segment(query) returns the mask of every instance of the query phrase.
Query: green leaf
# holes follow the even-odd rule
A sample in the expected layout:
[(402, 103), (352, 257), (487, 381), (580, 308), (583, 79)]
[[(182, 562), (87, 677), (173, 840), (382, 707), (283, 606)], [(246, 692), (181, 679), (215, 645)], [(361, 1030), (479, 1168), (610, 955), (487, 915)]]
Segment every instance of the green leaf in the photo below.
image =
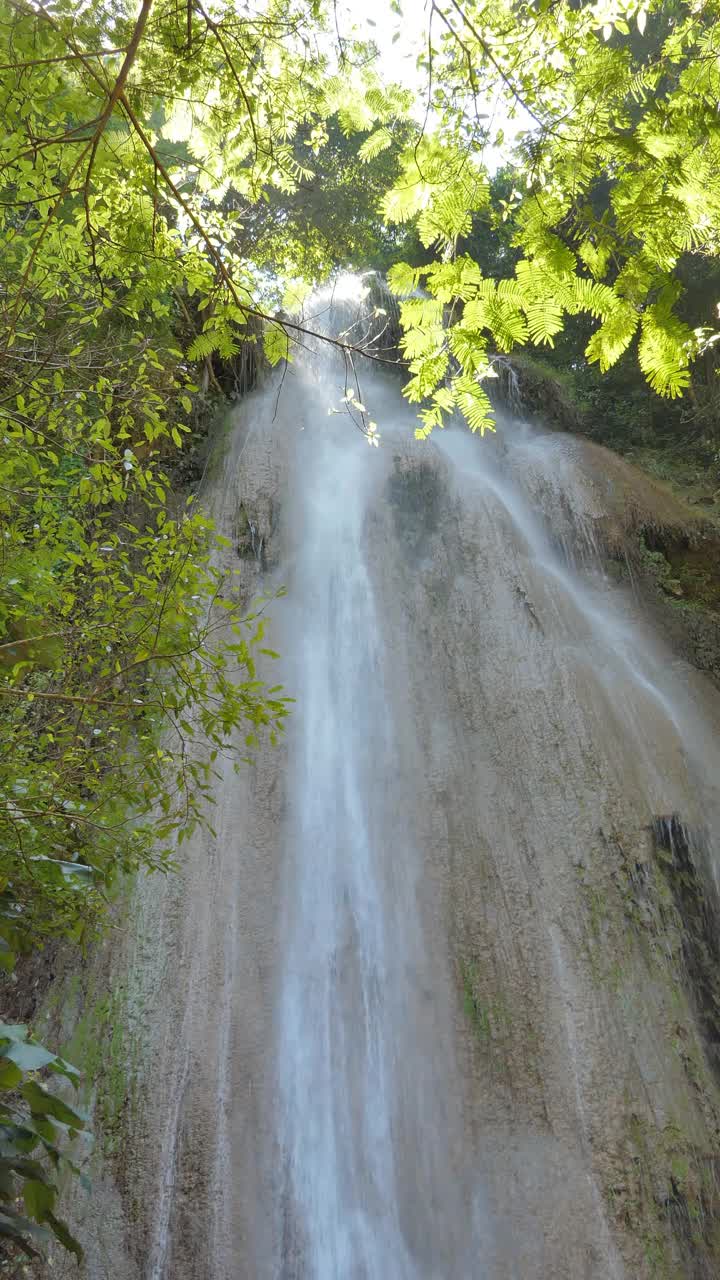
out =
[(51, 1116), (73, 1129), (83, 1129), (87, 1118), (64, 1102), (51, 1094), (35, 1081), (28, 1081), (23, 1084), (21, 1092), (28, 1103), (33, 1115)]
[(22, 1081), (23, 1074), (20, 1068), (6, 1057), (0, 1059), (0, 1089), (12, 1089)]
[(26, 1025), (22, 1024), (10, 1024), (0, 1021), (0, 1041), (24, 1041), (28, 1035), (28, 1029)]
[(269, 326), (263, 332), (263, 342), (265, 355), (270, 365), (275, 366), (280, 360), (289, 359), (289, 340), (285, 330), (278, 326)]
[(68, 1252), (72, 1252), (76, 1257), (78, 1262), (82, 1262), (84, 1257), (82, 1246), (72, 1234), (65, 1222), (59, 1219), (52, 1213), (47, 1213), (46, 1220), (50, 1226), (55, 1236), (58, 1240)]
[(414, 268), (405, 263), (397, 263), (392, 266), (388, 272), (387, 278), (390, 289), (398, 296), (407, 296), (413, 294), (417, 289), (422, 272), (420, 268)]
[(23, 1072), (39, 1070), (55, 1060), (55, 1056), (40, 1045), (25, 1041), (19, 1041), (3, 1050), (5, 1058), (11, 1060)]
[(485, 391), (474, 378), (465, 375), (454, 379), (453, 386), (457, 405), (473, 432), (479, 431), (482, 436), (487, 430), (495, 431), (492, 407)]
[(360, 159), (367, 162), (373, 160), (392, 145), (392, 134), (385, 126), (381, 126), (371, 134), (359, 148), (358, 155)]
[(638, 326), (639, 317), (635, 309), (628, 304), (618, 304), (598, 330), (593, 334), (586, 347), (586, 353), (589, 360), (598, 362), (603, 372), (612, 366), (626, 349), (631, 341)]
[(51, 1213), (54, 1206), (56, 1194), (55, 1188), (43, 1181), (30, 1179), (23, 1183), (22, 1193), (25, 1206), (29, 1215), (39, 1222), (44, 1221), (49, 1213)]
[(12, 1238), (29, 1257), (38, 1257), (38, 1252), (30, 1242), (32, 1240), (43, 1245), (47, 1244), (51, 1238), (48, 1230), (14, 1211), (6, 1204), (0, 1211), (0, 1237)]

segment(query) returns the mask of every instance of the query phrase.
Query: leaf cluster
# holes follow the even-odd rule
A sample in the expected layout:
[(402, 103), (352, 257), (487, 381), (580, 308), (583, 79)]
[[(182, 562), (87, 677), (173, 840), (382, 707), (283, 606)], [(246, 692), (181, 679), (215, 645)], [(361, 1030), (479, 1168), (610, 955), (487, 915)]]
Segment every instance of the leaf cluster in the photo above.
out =
[[(412, 399), (432, 398), (457, 362), (463, 376), (474, 377), (486, 343), (503, 352), (522, 342), (551, 345), (568, 318), (584, 313), (596, 322), (584, 354), (605, 372), (635, 343), (640, 370), (655, 393), (672, 398), (682, 395), (690, 383), (690, 364), (713, 336), (692, 327), (682, 316), (682, 262), (690, 255), (716, 256), (720, 250), (720, 150), (717, 0), (688, 4), (654, 0), (602, 0), (586, 5), (507, 1), (437, 0), (428, 46), (438, 127), (422, 144), (429, 163), (418, 160), (422, 149), (407, 150), (401, 177), (384, 202), (386, 217), (399, 223), (414, 218), (422, 241), (440, 249), (438, 267), (415, 279), (396, 271), (392, 277), (400, 294), (421, 284), (444, 305), (434, 328), (405, 306), (407, 354), (415, 364), (409, 393)], [(495, 132), (481, 104), (494, 99), (517, 132), (513, 190), (493, 205), (496, 217), (511, 224), (516, 259), (513, 281), (486, 281), (470, 296), (461, 277), (446, 289), (444, 274), (473, 236), (470, 219), (488, 201), (482, 177), (482, 154), (491, 144), (502, 145), (507, 125)], [(427, 423), (437, 426), (443, 414), (433, 400)]]
[(0, 1239), (10, 1251), (33, 1259), (53, 1238), (82, 1261), (82, 1249), (67, 1225), (55, 1212), (60, 1178), (65, 1170), (84, 1180), (80, 1170), (66, 1154), (66, 1149), (80, 1133), (86, 1134), (86, 1118), (81, 1112), (49, 1087), (49, 1079), (65, 1076), (77, 1090), (80, 1078), (74, 1067), (36, 1042), (29, 1034), (27, 1027), (0, 1022)]
[(370, 131), (378, 121), (390, 127), (400, 102), (368, 80), (349, 108), (343, 84), (334, 83), (320, 37), (324, 21), (316, 0), (269, 1), (256, 10), (195, 0), (181, 10), (154, 5), (86, 9), (62, 0), (51, 9), (10, 0), (0, 5), (1, 106), (5, 128), (0, 153), (0, 729), (0, 963), (9, 969), (17, 953), (57, 935), (84, 944), (99, 927), (115, 877), (135, 868), (166, 869), (177, 844), (210, 819), (208, 805), (227, 756), (235, 766), (266, 736), (275, 741), (289, 709), (287, 696), (258, 675), (266, 603), (245, 601), (231, 547), (175, 482), (194, 437), (214, 356), (231, 361), (256, 339), (268, 290), (267, 264), (289, 251), (286, 227), (254, 232), (248, 212), (298, 191), (330, 135), (323, 121), (344, 106), (343, 126)]

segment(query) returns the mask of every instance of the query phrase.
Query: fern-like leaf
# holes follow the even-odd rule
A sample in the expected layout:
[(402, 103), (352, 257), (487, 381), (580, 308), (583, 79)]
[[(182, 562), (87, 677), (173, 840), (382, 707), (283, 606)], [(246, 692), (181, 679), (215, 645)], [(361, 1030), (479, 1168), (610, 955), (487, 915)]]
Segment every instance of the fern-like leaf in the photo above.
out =
[(457, 406), (464, 417), (468, 425), (473, 432), (479, 431), (482, 436), (487, 430), (494, 431), (495, 427), (493, 419), (492, 408), (486, 392), (475, 378), (466, 375), (462, 375), (453, 381), (453, 389)]
[(387, 281), (392, 292), (399, 297), (411, 295), (415, 292), (419, 284), (423, 269), (412, 267), (406, 263), (401, 262), (392, 266), (387, 273)]
[(615, 308), (591, 337), (586, 348), (586, 354), (591, 362), (598, 362), (602, 373), (614, 365), (630, 343), (638, 326), (639, 315), (629, 303), (620, 303), (616, 300)]
[(392, 145), (392, 136), (389, 130), (384, 126), (382, 126), (377, 129), (363, 142), (358, 151), (358, 155), (361, 160), (365, 162), (370, 162)]

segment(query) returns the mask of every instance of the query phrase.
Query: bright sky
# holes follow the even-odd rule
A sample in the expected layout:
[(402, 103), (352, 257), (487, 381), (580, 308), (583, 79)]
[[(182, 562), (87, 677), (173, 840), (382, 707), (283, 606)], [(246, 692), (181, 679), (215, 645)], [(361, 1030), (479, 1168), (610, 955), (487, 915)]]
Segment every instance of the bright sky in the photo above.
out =
[[(389, 0), (338, 0), (337, 10), (340, 35), (349, 35), (354, 28), (359, 38), (373, 38), (380, 51), (378, 71), (383, 79), (396, 81), (413, 90), (418, 96), (416, 115), (421, 122), (425, 119), (427, 87), (426, 74), (416, 68), (417, 58), (427, 45), (430, 10), (424, 0), (404, 0), (402, 18), (391, 11)], [(491, 172), (498, 168), (508, 157), (513, 138), (531, 123), (528, 117), (509, 120), (499, 103), (489, 101), (485, 109), (491, 120), (493, 133), (502, 127), (506, 140), (505, 145), (500, 149), (490, 146), (486, 148), (484, 160)]]
[(416, 68), (417, 57), (427, 39), (427, 30), (429, 14), (423, 0), (405, 0), (402, 18), (391, 11), (389, 0), (337, 0), (338, 26), (342, 37), (353, 31), (361, 38), (373, 38), (380, 49), (379, 72), (383, 79), (399, 82), (421, 94), (425, 87), (424, 77)]

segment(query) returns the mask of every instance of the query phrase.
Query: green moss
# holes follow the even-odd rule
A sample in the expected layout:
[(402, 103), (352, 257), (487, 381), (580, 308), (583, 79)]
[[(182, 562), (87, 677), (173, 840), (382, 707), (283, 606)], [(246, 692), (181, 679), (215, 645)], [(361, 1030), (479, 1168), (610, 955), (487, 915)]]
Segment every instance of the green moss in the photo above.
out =
[(130, 1029), (125, 989), (119, 984), (100, 996), (91, 990), (85, 999), (83, 1012), (78, 1016), (72, 1033), (62, 1049), (62, 1054), (79, 1067), (85, 1079), (87, 1090), (93, 1101), (94, 1126), (97, 1138), (106, 1154), (112, 1154), (118, 1147), (127, 1110), (134, 1111), (137, 1045)]
[(717, 624), (717, 649), (720, 654), (720, 541), (707, 537), (703, 541), (693, 544), (688, 537), (663, 535), (646, 532), (638, 538), (638, 566), (645, 579), (651, 581), (670, 607), (680, 616), (687, 615), (689, 627), (693, 618), (706, 618), (708, 625)]
[(699, 459), (689, 444), (685, 449), (682, 442), (673, 437), (665, 441), (628, 450), (626, 456), (638, 467), (659, 479), (684, 501), (698, 510), (703, 517), (720, 525), (720, 496), (717, 492), (720, 485), (720, 468), (716, 460), (709, 465), (707, 458)]
[(479, 992), (480, 982), (478, 964), (473, 961), (460, 961), (460, 967), (463, 989), (463, 1003), (465, 1011), (480, 1041), (486, 1043), (492, 1038), (493, 1030), (504, 1025), (507, 1014), (502, 1001), (497, 1000), (486, 1003), (480, 998)]
[(525, 412), (531, 417), (536, 418), (541, 425), (571, 431), (583, 431), (583, 408), (577, 393), (576, 380), (571, 372), (553, 367), (548, 361), (541, 356), (523, 351), (513, 352), (510, 364), (517, 377), (519, 390)]
[(720, 915), (703, 872), (702, 845), (673, 817), (656, 821), (653, 857), (646, 844), (605, 835), (594, 881), (584, 889), (587, 917), (585, 933), (593, 976), (610, 988), (621, 992), (631, 1018), (637, 986), (628, 979), (642, 954), (656, 990), (662, 993), (667, 1050), (680, 1062), (686, 1082), (673, 1099), (673, 1113), (661, 1127), (648, 1115), (638, 1114), (638, 1099), (627, 1097), (624, 1135), (613, 1153), (614, 1172), (604, 1183), (612, 1214), (641, 1241), (652, 1280), (715, 1280), (720, 1242), (720, 1066), (717, 1049), (720, 1042)]
[(708, 855), (702, 834), (690, 831), (676, 815), (655, 819), (653, 830), (658, 865), (671, 893), (680, 924), (682, 947), (682, 973), (695, 1009), (716, 1078), (720, 1084), (720, 902), (709, 865)]
[(660, 1128), (630, 1110), (626, 1124), (627, 1149), (622, 1159), (630, 1175), (621, 1197), (610, 1197), (611, 1208), (640, 1239), (654, 1280), (712, 1280), (716, 1274), (718, 1227), (720, 1222), (717, 1177), (718, 1158), (689, 1141), (680, 1123), (670, 1122)]

